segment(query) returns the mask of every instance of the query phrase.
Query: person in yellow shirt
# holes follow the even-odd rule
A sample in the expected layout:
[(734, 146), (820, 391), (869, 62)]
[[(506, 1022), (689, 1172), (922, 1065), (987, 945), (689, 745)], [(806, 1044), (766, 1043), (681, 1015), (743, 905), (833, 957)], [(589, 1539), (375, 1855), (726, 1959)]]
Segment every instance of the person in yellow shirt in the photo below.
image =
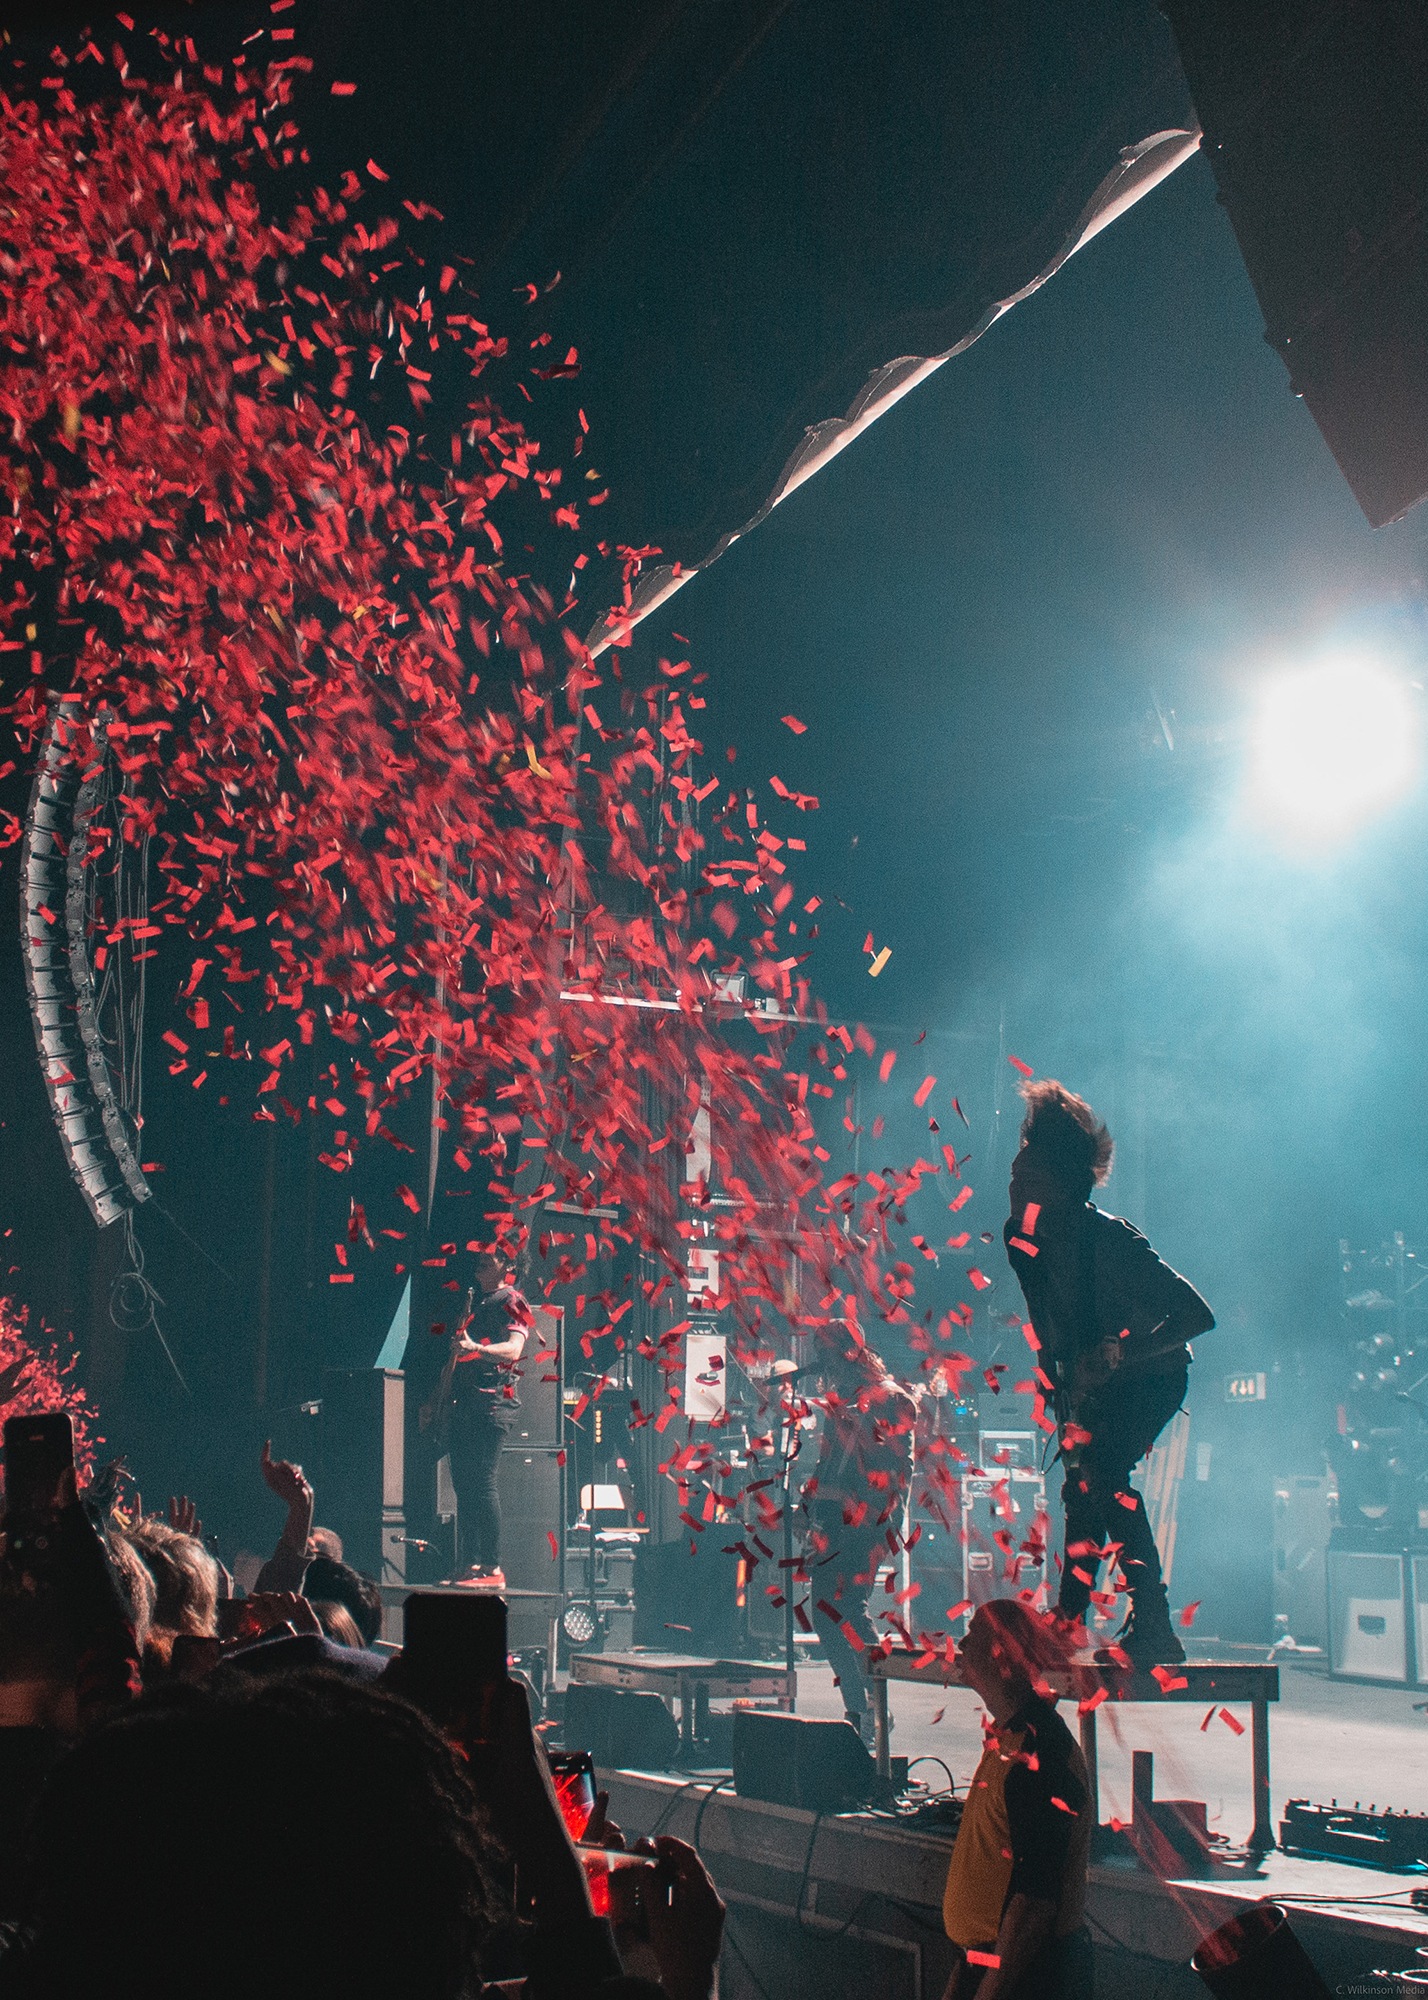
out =
[(959, 1954), (944, 2000), (1091, 2000), (1091, 1949), (1084, 1911), (1092, 1816), (1086, 1768), (1076, 1741), (1038, 1685), (1059, 1656), (1053, 1633), (1020, 1601), (995, 1599), (976, 1611), (957, 1656), (965, 1682), (981, 1696), (991, 1717), (986, 1746), (965, 1802), (943, 1898), (944, 1928)]

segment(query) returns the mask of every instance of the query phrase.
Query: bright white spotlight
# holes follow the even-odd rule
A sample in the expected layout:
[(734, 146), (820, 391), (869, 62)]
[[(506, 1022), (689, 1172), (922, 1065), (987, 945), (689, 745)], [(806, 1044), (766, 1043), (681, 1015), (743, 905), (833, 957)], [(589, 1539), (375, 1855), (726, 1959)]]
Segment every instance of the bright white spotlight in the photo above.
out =
[(1264, 813), (1304, 840), (1328, 840), (1350, 832), (1409, 790), (1419, 770), (1419, 714), (1408, 682), (1380, 662), (1360, 654), (1340, 654), (1274, 680), (1263, 691), (1255, 728), (1251, 777), (1255, 799)]

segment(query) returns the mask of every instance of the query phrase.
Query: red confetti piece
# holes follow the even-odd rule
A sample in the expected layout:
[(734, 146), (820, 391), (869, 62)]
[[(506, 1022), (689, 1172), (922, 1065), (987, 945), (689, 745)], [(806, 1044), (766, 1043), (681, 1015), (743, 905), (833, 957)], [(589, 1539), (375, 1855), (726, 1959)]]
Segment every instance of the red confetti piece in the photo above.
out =
[(936, 1084), (936, 1077), (932, 1075), (927, 1075), (915, 1093), (913, 1101), (915, 1106), (920, 1109), (924, 1106)]
[(377, 165), (374, 159), (369, 158), (366, 164), (366, 171), (375, 179), (380, 182), (385, 182), (389, 180), (389, 175)]
[(1035, 1074), (1032, 1067), (1014, 1055), (1008, 1055), (1008, 1062), (1025, 1077), (1030, 1078)]
[(888, 1082), (897, 1058), (896, 1050), (889, 1049), (884, 1052), (879, 1068), (879, 1080), (884, 1083)]
[(342, 82), (334, 81), (330, 87), (330, 94), (335, 97), (351, 97), (357, 92), (357, 85), (352, 82)]
[(1000, 1954), (993, 1952), (986, 1952), (974, 1949), (968, 1949), (965, 1953), (965, 1957), (968, 1964), (990, 1968), (998, 1968), (1001, 1964)]
[(1223, 1706), (1218, 1709), (1219, 1717), (1230, 1729), (1236, 1736), (1241, 1736), (1245, 1733), (1244, 1726)]
[(550, 1530), (546, 1531), (552, 1561), (558, 1560), (559, 1552), (559, 1544), (556, 1534)]
[(973, 1286), (979, 1290), (988, 1289), (993, 1281), (978, 1268), (974, 1266), (969, 1268), (967, 1275)]
[(796, 735), (800, 735), (806, 732), (807, 725), (793, 715), (789, 714), (782, 717), (781, 721)]
[(948, 1205), (950, 1212), (957, 1213), (966, 1203), (972, 1199), (973, 1189), (968, 1185), (962, 1188), (957, 1195)]
[(1193, 1625), (1202, 1601), (1196, 1600), (1187, 1604), (1179, 1613), (1179, 1623), (1183, 1629), (1190, 1629)]

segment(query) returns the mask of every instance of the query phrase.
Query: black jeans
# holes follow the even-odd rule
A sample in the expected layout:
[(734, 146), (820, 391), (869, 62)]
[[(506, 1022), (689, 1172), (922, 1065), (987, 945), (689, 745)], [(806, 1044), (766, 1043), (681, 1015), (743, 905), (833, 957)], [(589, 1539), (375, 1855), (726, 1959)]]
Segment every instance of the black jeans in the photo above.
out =
[[(821, 1648), (837, 1678), (848, 1717), (860, 1721), (868, 1706), (862, 1653), (842, 1628), (846, 1622), (867, 1649), (878, 1641), (867, 1606), (878, 1568), (888, 1552), (880, 1531), (870, 1542), (866, 1526), (850, 1527), (843, 1522), (841, 1506), (815, 1507), (808, 1509), (809, 1524), (828, 1544), (821, 1552), (815, 1543), (809, 1553), (813, 1626)], [(831, 1617), (820, 1606), (826, 1603), (837, 1616)]]
[(486, 1407), (458, 1405), (452, 1410), (448, 1447), (451, 1478), (457, 1501), (460, 1556), (463, 1564), (476, 1562), (489, 1570), (500, 1561), (501, 1515), (498, 1480), (501, 1450), (515, 1423), (515, 1406), (508, 1403)]
[[(1139, 1604), (1143, 1617), (1164, 1595), (1158, 1551), (1141, 1495), (1130, 1487), (1131, 1469), (1149, 1450), (1185, 1399), (1189, 1368), (1184, 1363), (1165, 1371), (1112, 1381), (1085, 1403), (1074, 1421), (1091, 1436), (1067, 1453), (1063, 1494), (1066, 1537), (1058, 1607), (1068, 1617), (1081, 1619), (1087, 1610), (1099, 1559), (1093, 1551), (1113, 1541), (1121, 1545), (1120, 1563), (1134, 1608)], [(1127, 1507), (1118, 1496), (1134, 1502)]]

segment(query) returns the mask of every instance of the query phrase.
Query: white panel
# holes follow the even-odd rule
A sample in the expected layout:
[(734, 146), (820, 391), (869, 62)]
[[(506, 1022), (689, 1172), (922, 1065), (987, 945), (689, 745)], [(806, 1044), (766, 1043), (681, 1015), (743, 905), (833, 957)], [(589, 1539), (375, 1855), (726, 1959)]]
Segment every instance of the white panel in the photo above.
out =
[(1332, 1671), (1379, 1681), (1407, 1681), (1407, 1637), (1404, 1597), (1404, 1559), (1400, 1556), (1333, 1550), (1329, 1556), (1330, 1639)]

